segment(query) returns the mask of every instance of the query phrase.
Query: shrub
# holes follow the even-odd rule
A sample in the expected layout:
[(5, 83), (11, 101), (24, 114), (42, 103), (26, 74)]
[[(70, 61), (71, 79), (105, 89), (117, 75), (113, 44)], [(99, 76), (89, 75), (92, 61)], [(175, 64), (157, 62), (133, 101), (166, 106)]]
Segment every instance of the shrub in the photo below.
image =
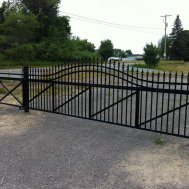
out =
[(158, 64), (160, 60), (159, 56), (158, 49), (156, 46), (151, 43), (152, 44), (146, 44), (146, 46), (144, 48), (144, 54), (145, 52), (144, 56), (144, 60), (145, 64), (147, 64), (149, 66), (154, 66)]
[(4, 56), (5, 54), (6, 59), (11, 60), (34, 60), (35, 58), (35, 51), (33, 45), (34, 44), (22, 44), (24, 45), (15, 44), (13, 47), (4, 51)]

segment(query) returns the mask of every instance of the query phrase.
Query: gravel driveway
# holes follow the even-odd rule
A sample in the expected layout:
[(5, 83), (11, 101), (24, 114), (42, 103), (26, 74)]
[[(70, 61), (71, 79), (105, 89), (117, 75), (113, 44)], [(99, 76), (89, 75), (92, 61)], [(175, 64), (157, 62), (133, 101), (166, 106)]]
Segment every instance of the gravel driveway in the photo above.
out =
[(7, 189), (80, 189), (84, 188), (89, 189), (93, 188), (100, 189), (189, 189), (189, 139), (184, 139), (171, 136), (162, 136), (166, 143), (161, 145), (156, 145), (154, 141), (159, 135), (150, 132), (121, 127), (113, 125), (64, 116), (34, 111), (27, 113), (22, 112), (15, 108), (0, 105), (0, 189)]

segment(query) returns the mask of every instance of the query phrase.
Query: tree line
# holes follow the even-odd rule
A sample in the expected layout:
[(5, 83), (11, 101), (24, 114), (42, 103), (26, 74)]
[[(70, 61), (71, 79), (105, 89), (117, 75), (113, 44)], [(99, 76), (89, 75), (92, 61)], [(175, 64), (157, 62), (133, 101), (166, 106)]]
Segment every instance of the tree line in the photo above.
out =
[(147, 65), (152, 66), (154, 66), (158, 64), (160, 60), (161, 56), (163, 59), (164, 55), (165, 37), (166, 37), (166, 47), (167, 55), (168, 59), (175, 60), (179, 60), (188, 61), (189, 59), (189, 30), (184, 30), (182, 26), (182, 23), (179, 17), (179, 15), (177, 15), (173, 25), (172, 32), (167, 36), (162, 37), (158, 44), (158, 47), (155, 45), (151, 43), (146, 45), (144, 48), (144, 61)]
[[(60, 0), (17, 0), (16, 3), (9, 0), (3, 2), (0, 8), (0, 60), (28, 60), (57, 61), (61, 61), (67, 57), (78, 58), (90, 58), (99, 56), (106, 60), (111, 56), (123, 58), (133, 54), (131, 50), (115, 49), (111, 40), (109, 39), (101, 41), (99, 49), (96, 49), (95, 45), (86, 39), (82, 40), (78, 37), (72, 36), (69, 17), (59, 15), (59, 6)], [(189, 31), (183, 29), (181, 21), (178, 14), (175, 20), (172, 32), (167, 38), (167, 54), (170, 59), (189, 60)], [(150, 49), (150, 51), (156, 50), (154, 51), (162, 58), (164, 51), (164, 36), (160, 41), (157, 48), (152, 44), (147, 44), (143, 51)]]
[[(188, 61), (189, 59), (189, 30), (184, 30), (182, 26), (182, 22), (179, 16), (180, 15), (177, 15), (173, 25), (172, 31), (167, 37), (166, 35), (167, 56), (169, 59), (176, 60), (181, 60)], [(165, 35), (159, 42), (158, 47), (160, 56), (163, 57), (165, 41)]]
[(75, 57), (73, 58), (82, 57), (92, 57), (97, 56), (94, 44), (91, 43), (86, 40), (82, 40), (78, 37), (73, 37), (71, 34), (71, 28), (69, 22), (69, 17), (65, 16), (60, 16), (58, 13), (58, 6), (61, 0), (21, 0), (16, 3), (10, 2), (9, 0), (2, 3), (2, 6), (0, 8), (0, 60), (33, 60), (56, 61), (60, 61), (66, 57)]
[[(68, 57), (73, 58), (90, 58), (99, 56), (106, 60), (110, 56), (126, 57), (127, 52), (120, 49), (114, 49), (111, 40), (106, 40), (102, 41), (99, 49), (97, 51), (94, 44), (90, 42), (86, 39), (82, 40), (78, 37), (72, 36), (71, 29), (69, 22), (69, 17), (65, 16), (61, 16), (58, 14), (59, 10), (59, 6), (60, 0), (20, 0), (15, 3), (9, 0), (3, 2), (0, 8), (0, 61), (5, 60), (30, 60), (55, 61), (59, 61), (63, 60)], [(128, 52), (132, 54), (131, 50), (127, 50)]]

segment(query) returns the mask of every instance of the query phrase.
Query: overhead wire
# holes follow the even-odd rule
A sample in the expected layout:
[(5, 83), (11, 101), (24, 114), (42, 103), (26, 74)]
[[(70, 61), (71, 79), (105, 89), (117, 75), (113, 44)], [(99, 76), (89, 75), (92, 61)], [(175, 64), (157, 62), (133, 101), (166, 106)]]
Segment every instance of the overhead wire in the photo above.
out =
[(149, 33), (154, 35), (158, 35), (159, 36), (163, 34), (161, 34), (148, 31), (138, 30), (139, 29), (145, 29), (150, 30), (150, 29), (154, 30), (163, 29), (161, 28), (155, 28), (149, 27), (135, 26), (119, 24), (105, 21), (95, 19), (82, 16), (71, 13), (66, 12), (62, 11), (63, 14), (65, 14), (70, 17), (74, 19), (78, 19), (79, 20), (93, 23), (103, 25), (112, 27), (122, 29), (129, 30), (137, 32), (148, 33), (149, 35)]

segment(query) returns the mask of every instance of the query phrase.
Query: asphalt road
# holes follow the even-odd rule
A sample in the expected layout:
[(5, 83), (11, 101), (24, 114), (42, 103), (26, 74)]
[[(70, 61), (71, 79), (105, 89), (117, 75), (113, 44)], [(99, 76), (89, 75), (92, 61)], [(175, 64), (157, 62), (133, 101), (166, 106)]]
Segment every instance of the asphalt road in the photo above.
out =
[(22, 69), (2, 69), (4, 70), (0, 70), (0, 77), (7, 77), (11, 78), (9, 77), (14, 78), (22, 78), (22, 76), (18, 74), (22, 74)]

